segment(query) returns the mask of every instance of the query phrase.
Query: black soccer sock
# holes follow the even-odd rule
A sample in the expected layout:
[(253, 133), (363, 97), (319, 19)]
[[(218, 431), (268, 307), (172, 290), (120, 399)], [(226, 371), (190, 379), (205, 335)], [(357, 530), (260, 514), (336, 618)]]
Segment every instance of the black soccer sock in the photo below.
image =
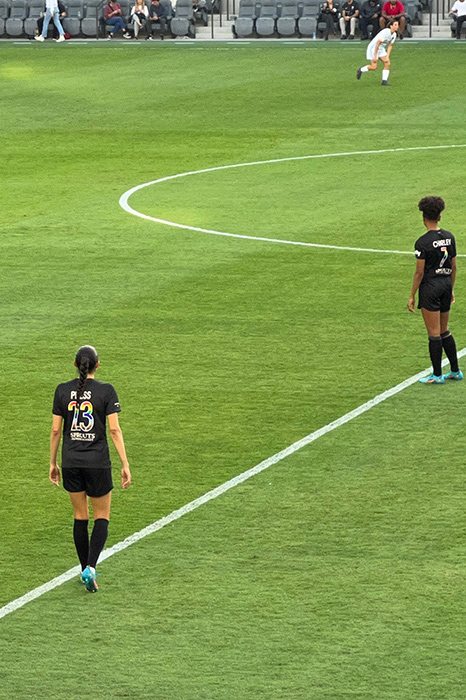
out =
[(109, 522), (108, 519), (100, 518), (95, 520), (90, 541), (90, 549), (88, 559), (88, 565), (95, 568), (100, 554), (104, 546), (107, 539)]
[(456, 344), (454, 339), (449, 330), (445, 332), (441, 334), (442, 344), (451, 366), (451, 371), (455, 372), (459, 372)]
[(430, 357), (432, 362), (433, 370), (433, 374), (437, 376), (442, 376), (442, 370), (441, 365), (443, 348), (442, 343), (442, 338), (439, 336), (429, 336), (429, 349)]
[(73, 533), (74, 541), (77, 553), (83, 570), (87, 566), (87, 562), (89, 554), (88, 520), (84, 520), (74, 519)]

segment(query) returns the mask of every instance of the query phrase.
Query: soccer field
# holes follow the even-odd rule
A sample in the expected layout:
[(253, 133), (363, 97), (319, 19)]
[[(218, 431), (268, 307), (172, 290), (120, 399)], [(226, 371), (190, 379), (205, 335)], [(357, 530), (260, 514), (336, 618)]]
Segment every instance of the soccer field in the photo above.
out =
[[(117, 455), (109, 548), (429, 367), (426, 334), (420, 313), (406, 311), (414, 268), (413, 243), (424, 231), (416, 202), (427, 194), (439, 194), (447, 201), (442, 224), (456, 235), (459, 255), (464, 256), (465, 95), (458, 91), (458, 72), (465, 60), (464, 46), (453, 43), (396, 43), (392, 55), (391, 88), (380, 88), (381, 70), (356, 82), (356, 69), (364, 64), (365, 44), (351, 43), (154, 44), (39, 45), (0, 45), (0, 113), (2, 156), (0, 281), (2, 380), (0, 395), (0, 456), (4, 477), (0, 524), (0, 608), (76, 565), (69, 499), (48, 481), (48, 444), (55, 385), (73, 377), (74, 351), (85, 342), (97, 346), (102, 362), (97, 378), (114, 383), (122, 406), (121, 421), (134, 481), (127, 493), (118, 488)], [(465, 383), (429, 387), (415, 383), (99, 565), (99, 593), (91, 597), (75, 578), (0, 619), (0, 700), (73, 700), (92, 693), (98, 700), (464, 700), (464, 536)], [(464, 259), (460, 256), (451, 325), (459, 351), (466, 346)], [(129, 196), (128, 206), (149, 218), (134, 216), (119, 205), (129, 189), (158, 180)]]

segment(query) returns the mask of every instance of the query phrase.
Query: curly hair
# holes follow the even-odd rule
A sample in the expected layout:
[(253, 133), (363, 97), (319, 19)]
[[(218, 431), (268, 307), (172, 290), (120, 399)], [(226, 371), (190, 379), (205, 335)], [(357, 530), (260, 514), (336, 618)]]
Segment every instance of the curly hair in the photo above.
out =
[(427, 196), (419, 201), (418, 206), (419, 210), (423, 213), (424, 218), (431, 221), (439, 221), (441, 213), (445, 208), (445, 204), (444, 200), (440, 197), (436, 196)]
[(94, 369), (98, 361), (98, 355), (96, 350), (93, 346), (87, 345), (79, 348), (77, 352), (75, 360), (79, 373), (77, 392), (77, 407), (79, 412), (79, 399), (83, 393), (88, 373)]

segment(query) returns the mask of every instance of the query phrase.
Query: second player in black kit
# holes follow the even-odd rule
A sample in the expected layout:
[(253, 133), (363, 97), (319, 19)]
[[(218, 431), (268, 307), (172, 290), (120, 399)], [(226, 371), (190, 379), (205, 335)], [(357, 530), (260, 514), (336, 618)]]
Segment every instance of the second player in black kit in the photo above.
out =
[(430, 230), (418, 239), (415, 244), (415, 255), (417, 259), (425, 261), (424, 274), (419, 289), (419, 299), (418, 308), (436, 312), (447, 312), (451, 308), (453, 259), (456, 258), (456, 245), (454, 237), (450, 232), (440, 228), (436, 230)]
[[(456, 244), (454, 236), (448, 231), (437, 226), (446, 205), (441, 197), (423, 197), (418, 206), (423, 215), (423, 222), (428, 231), (415, 242), (415, 254), (417, 262), (410, 298), (408, 304), (409, 311), (414, 312), (416, 291), (420, 290), (418, 307), (422, 312), (429, 338), (429, 351), (432, 362), (433, 370), (431, 375), (420, 380), (423, 384), (443, 384), (445, 379), (461, 380), (463, 375), (458, 366), (456, 344), (448, 328), (450, 308), (454, 299), (453, 290), (456, 277)], [(441, 367), (443, 349), (451, 365), (451, 370), (444, 378)]]

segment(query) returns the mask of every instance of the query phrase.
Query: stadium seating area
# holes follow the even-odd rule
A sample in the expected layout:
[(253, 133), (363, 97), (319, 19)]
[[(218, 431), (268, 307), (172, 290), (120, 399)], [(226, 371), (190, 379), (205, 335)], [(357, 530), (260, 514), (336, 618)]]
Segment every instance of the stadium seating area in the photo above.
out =
[[(296, 36), (303, 37), (322, 36), (325, 29), (325, 22), (319, 20), (320, 11), (322, 2), (318, 0), (241, 0), (238, 14), (232, 26), (233, 35), (237, 38), (260, 37), (289, 37)], [(412, 37), (411, 24), (422, 24), (421, 5), (416, 1), (404, 3), (408, 20), (405, 35)]]
[[(322, 38), (325, 31), (325, 22), (320, 19), (321, 0), (240, 0), (237, 16), (233, 17), (231, 28), (235, 38), (317, 37)], [(104, 12), (108, 0), (64, 0), (67, 16), (62, 22), (66, 33), (74, 38), (105, 38), (112, 27), (105, 25)], [(33, 38), (37, 29), (37, 22), (44, 10), (45, 0), (0, 0), (0, 38)], [(167, 24), (169, 34), (173, 37), (196, 37), (196, 25), (207, 26), (210, 14), (219, 12), (219, 0), (177, 0), (174, 8), (170, 0), (160, 0), (167, 6), (169, 17)], [(422, 10), (427, 8), (427, 0), (410, 0), (404, 3), (408, 19), (405, 36), (412, 37), (412, 25), (422, 25)], [(132, 32), (130, 17), (133, 0), (120, 0), (128, 31)], [(455, 36), (456, 23), (447, 21), (451, 36)], [(48, 30), (51, 35), (54, 26), (52, 22)], [(466, 22), (461, 33), (466, 36)], [(145, 0), (149, 8), (151, 0)], [(338, 24), (335, 30), (339, 35)]]
[[(64, 0), (67, 15), (63, 21), (63, 29), (72, 37), (104, 37), (111, 28), (105, 25), (104, 12), (108, 0)], [(45, 0), (0, 0), (0, 35), (13, 38), (27, 37), (31, 38), (35, 35), (37, 28), (37, 21), (43, 12), (45, 5)], [(172, 37), (180, 37), (184, 36), (195, 37), (197, 20), (207, 25), (208, 15), (218, 9), (216, 0), (208, 0), (193, 5), (192, 0), (178, 0), (174, 10), (170, 0), (160, 0), (168, 7), (169, 17), (167, 24)], [(129, 31), (131, 31), (130, 16), (134, 3), (129, 0), (118, 0), (122, 8), (123, 16)], [(51, 21), (48, 33), (52, 33), (53, 23)], [(150, 0), (146, 0), (146, 5), (150, 7)]]

